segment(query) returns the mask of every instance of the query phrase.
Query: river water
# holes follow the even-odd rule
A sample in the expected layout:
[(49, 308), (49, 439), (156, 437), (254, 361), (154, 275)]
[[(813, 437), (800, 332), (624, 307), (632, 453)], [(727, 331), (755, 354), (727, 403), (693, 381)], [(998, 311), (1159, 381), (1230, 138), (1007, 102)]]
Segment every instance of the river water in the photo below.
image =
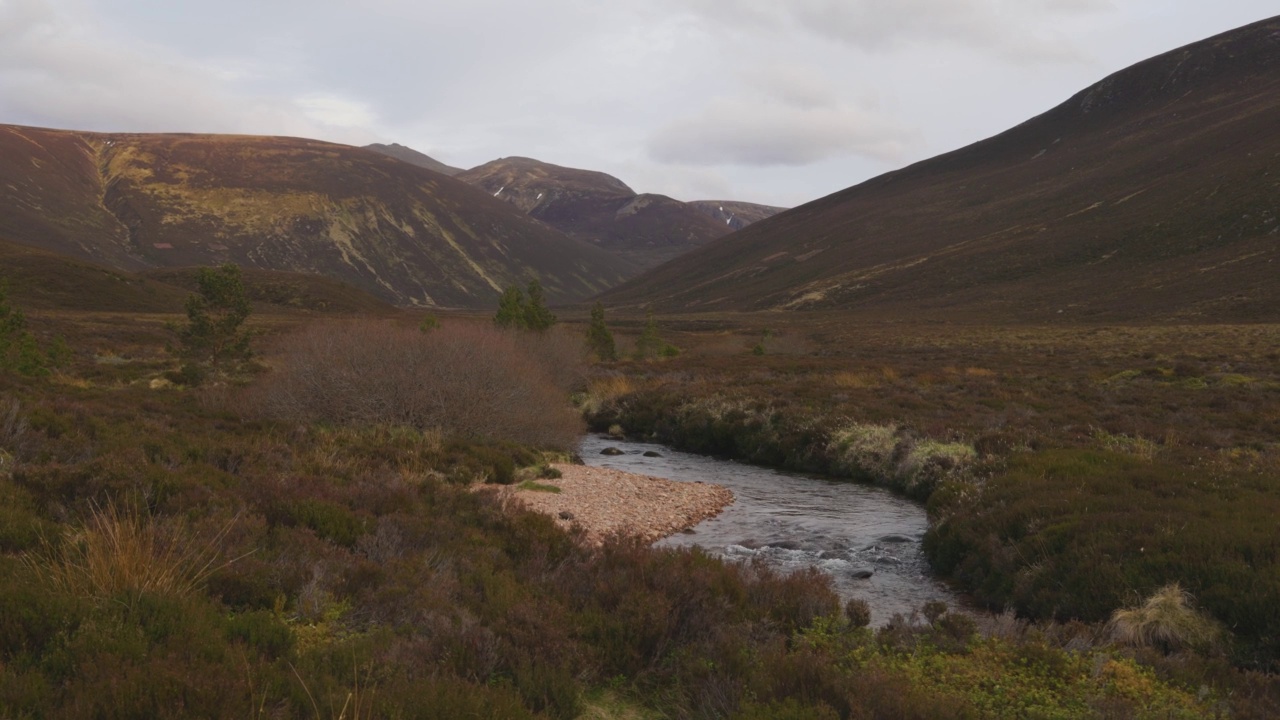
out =
[[(957, 609), (963, 604), (946, 586), (930, 575), (920, 544), (927, 527), (926, 513), (920, 505), (877, 487), (776, 470), (676, 451), (660, 445), (615, 440), (592, 435), (583, 439), (580, 451), (585, 464), (688, 482), (700, 481), (724, 485), (735, 494), (735, 502), (720, 515), (699, 524), (690, 531), (657, 542), (657, 547), (697, 545), (728, 560), (759, 558), (786, 572), (813, 566), (828, 574), (841, 598), (860, 597), (871, 606), (873, 626), (885, 624), (895, 613), (908, 614), (930, 600), (940, 600)], [(616, 456), (601, 455), (602, 449), (615, 446), (626, 454)], [(644, 457), (646, 451), (658, 453), (662, 457)]]

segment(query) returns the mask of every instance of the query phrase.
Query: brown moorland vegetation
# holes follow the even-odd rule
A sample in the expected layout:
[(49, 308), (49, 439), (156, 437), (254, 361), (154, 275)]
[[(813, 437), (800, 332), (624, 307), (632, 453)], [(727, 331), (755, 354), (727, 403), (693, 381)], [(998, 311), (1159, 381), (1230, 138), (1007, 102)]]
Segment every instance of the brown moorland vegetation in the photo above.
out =
[[(1077, 629), (1038, 631), (1018, 625), (999, 634), (979, 634), (970, 620), (936, 607), (877, 631), (843, 618), (827, 582), (817, 573), (781, 577), (761, 566), (724, 563), (695, 550), (654, 550), (621, 537), (592, 550), (544, 517), (507, 508), (493, 495), (468, 491), (469, 484), (545, 458), (537, 448), (387, 422), (346, 424), (298, 415), (276, 421), (256, 396), (290, 368), (289, 345), (310, 320), (302, 313), (255, 317), (256, 327), (279, 339), (279, 352), (264, 342), (260, 366), (230, 383), (190, 391), (160, 382), (176, 363), (164, 349), (166, 317), (33, 312), (29, 318), (40, 334), (56, 325), (75, 352), (66, 369), (42, 378), (0, 375), (0, 716), (301, 717), (332, 716), (458, 718), (679, 717), (1200, 717), (1217, 712), (1262, 718), (1275, 706), (1264, 681), (1244, 679), (1211, 659), (1163, 659), (1158, 671), (1136, 661), (1132, 651), (1099, 645)], [(446, 336), (452, 319), (424, 335), (404, 319), (417, 341)]]
[[(583, 404), (594, 430), (619, 425), (631, 435), (655, 438), (684, 449), (886, 484), (928, 502), (933, 522), (925, 546), (934, 566), (995, 612), (1010, 607), (1026, 618), (1104, 622), (1119, 608), (1135, 605), (1169, 583), (1180, 583), (1231, 636), (1229, 652), (1241, 666), (1275, 669), (1280, 658), (1280, 558), (1275, 528), (1280, 502), (1280, 329), (1273, 325), (1005, 327), (855, 321), (843, 315), (787, 314), (785, 331), (764, 326), (784, 317), (756, 315), (662, 317), (666, 337), (684, 350), (677, 358), (598, 365)], [(634, 341), (643, 321), (633, 318), (613, 323), (621, 348)]]

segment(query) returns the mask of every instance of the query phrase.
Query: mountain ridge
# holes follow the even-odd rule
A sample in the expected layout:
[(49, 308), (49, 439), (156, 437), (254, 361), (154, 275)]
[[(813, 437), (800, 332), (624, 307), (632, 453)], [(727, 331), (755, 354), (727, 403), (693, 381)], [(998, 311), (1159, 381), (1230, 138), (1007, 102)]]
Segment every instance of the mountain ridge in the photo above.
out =
[(692, 252), (678, 264), (656, 268), (604, 294), (605, 302), (683, 311), (840, 309), (891, 315), (1033, 320), (1118, 320), (1151, 317), (1248, 320), (1280, 318), (1274, 197), (1280, 196), (1280, 137), (1280, 19), (1273, 18), (1165, 53), (1108, 76), (1054, 108), (993, 137), (880, 176), (773, 217)]
[(464, 183), (369, 150), (308, 139), (229, 135), (92, 133), (0, 125), (0, 236), (125, 271), (235, 262), (246, 267), (329, 275), (398, 305), (476, 308), (492, 306), (503, 287), (539, 278), (552, 302), (576, 301), (605, 289), (633, 272), (629, 262), (561, 234)]
[(766, 217), (777, 209), (746, 203), (717, 203), (736, 206), (740, 213), (739, 221), (696, 203), (686, 203), (664, 195), (636, 192), (620, 179), (602, 172), (561, 166), (525, 157), (498, 158), (456, 176), (513, 205), (530, 216), (568, 235), (620, 254), (643, 268), (652, 267), (675, 258), (692, 249), (741, 228), (760, 217)]

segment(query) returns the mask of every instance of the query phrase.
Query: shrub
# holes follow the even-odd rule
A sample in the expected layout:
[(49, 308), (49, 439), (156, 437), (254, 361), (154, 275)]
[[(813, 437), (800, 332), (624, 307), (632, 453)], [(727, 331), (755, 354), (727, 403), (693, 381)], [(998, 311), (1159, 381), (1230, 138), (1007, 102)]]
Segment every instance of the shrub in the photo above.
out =
[(870, 625), (871, 619), (871, 612), (869, 604), (866, 601), (859, 598), (852, 598), (845, 604), (845, 614), (851, 626), (858, 628), (864, 628)]
[(274, 358), (275, 371), (250, 395), (250, 402), (265, 413), (280, 419), (358, 425), (392, 424), (426, 430), (435, 428), (455, 437), (513, 441), (537, 446), (570, 447), (580, 433), (581, 421), (568, 403), (571, 379), (579, 376), (570, 357), (582, 361), (577, 349), (557, 345), (558, 335), (518, 336), (473, 324), (449, 324), (427, 335), (389, 323), (327, 322), (315, 324), (281, 341)]

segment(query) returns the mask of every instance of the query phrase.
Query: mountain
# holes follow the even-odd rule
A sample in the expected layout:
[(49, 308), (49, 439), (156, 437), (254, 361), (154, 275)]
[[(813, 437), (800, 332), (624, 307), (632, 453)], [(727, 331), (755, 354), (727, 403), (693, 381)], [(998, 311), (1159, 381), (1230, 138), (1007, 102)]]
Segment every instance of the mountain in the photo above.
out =
[(318, 274), (340, 280), (400, 306), (491, 308), (504, 286), (538, 277), (552, 302), (582, 299), (624, 279), (634, 268), (614, 255), (558, 233), (462, 182), (365, 149), (295, 138), (199, 135), (97, 134), (0, 125), (0, 237), (122, 270), (236, 263), (249, 268)]
[(689, 206), (706, 214), (736, 231), (785, 211), (785, 208), (733, 201), (695, 201), (688, 203)]
[(641, 267), (652, 267), (681, 255), (689, 250), (738, 229), (733, 221), (700, 208), (662, 195), (638, 194), (620, 180), (604, 173), (558, 166), (527, 158), (514, 157), (497, 160), (461, 173), (457, 177), (518, 208), (529, 215), (573, 237), (592, 243), (628, 258)]
[(885, 316), (1053, 321), (1163, 319), (1253, 321), (1280, 321), (1280, 56), (1280, 18), (1273, 18), (1164, 54), (1114, 74), (1053, 109), (993, 138), (876, 178), (756, 224), (613, 289), (602, 299), (616, 305), (646, 305), (676, 311), (841, 309)]
[(444, 175), (452, 177), (462, 173), (463, 169), (447, 165), (411, 148), (395, 143), (389, 145), (376, 143), (365, 146), (365, 148)]

